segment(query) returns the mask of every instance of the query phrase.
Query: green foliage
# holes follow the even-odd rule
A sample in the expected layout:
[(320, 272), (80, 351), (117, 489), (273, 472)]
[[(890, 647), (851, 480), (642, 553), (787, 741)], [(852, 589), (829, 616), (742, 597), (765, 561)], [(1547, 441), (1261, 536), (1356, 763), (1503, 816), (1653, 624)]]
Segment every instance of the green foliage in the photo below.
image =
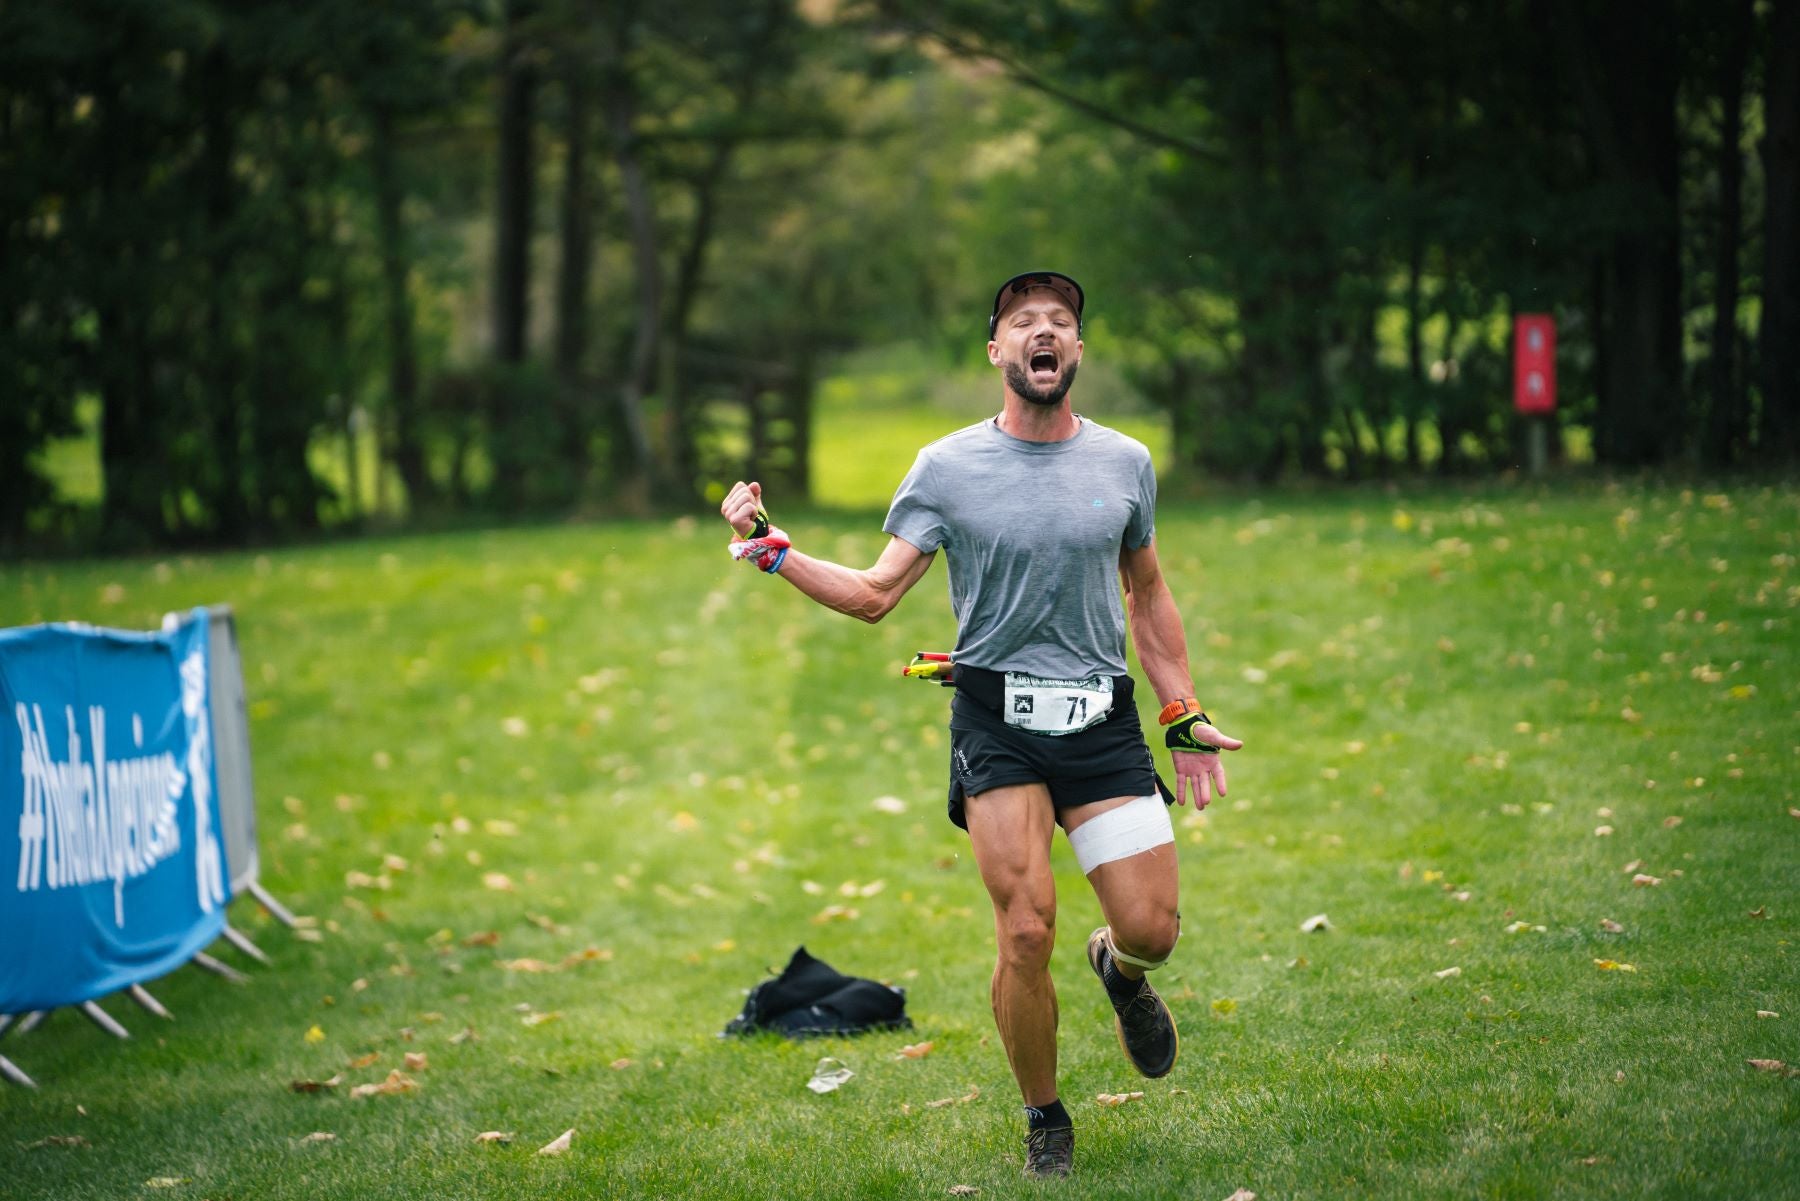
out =
[[(1512, 315), (1549, 311), (1560, 323), (1558, 439), (1616, 465), (1781, 462), (1800, 402), (1780, 333), (1793, 318), (1790, 189), (1791, 67), (1769, 47), (1779, 13), (1735, 0), (1729, 24), (1690, 3), (1661, 0), (1622, 37), (1588, 10), (1347, 0), (1309, 9), (1245, 1), (1116, 5), (904, 0), (828, 3), (407, 3), (105, 5), (25, 0), (0, 13), (0, 368), (12, 386), (0, 410), (0, 538), (100, 528), (120, 544), (258, 540), (374, 516), (434, 517), (457, 507), (512, 512), (598, 503), (688, 505), (720, 477), (758, 471), (806, 492), (817, 386), (896, 346), (921, 347), (950, 370), (982, 365), (982, 323), (996, 282), (1031, 264), (1069, 270), (1089, 287), (1088, 343), (1138, 397), (1167, 413), (1176, 470), (1244, 480), (1489, 471), (1513, 466), (1524, 429), (1508, 405)], [(53, 465), (84, 395), (100, 403), (101, 512), (74, 514)], [(319, 467), (354, 453), (383, 463), (372, 479)], [(529, 120), (500, 123), (502, 93), (525, 105)]]

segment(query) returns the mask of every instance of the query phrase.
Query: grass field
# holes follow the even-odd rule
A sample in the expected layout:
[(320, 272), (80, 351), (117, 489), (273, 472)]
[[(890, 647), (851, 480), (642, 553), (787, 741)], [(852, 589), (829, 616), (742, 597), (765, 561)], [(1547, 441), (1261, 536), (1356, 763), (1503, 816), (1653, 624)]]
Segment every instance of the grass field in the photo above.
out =
[[(138, 1037), (120, 1045), (69, 1013), (1, 1047), (44, 1085), (0, 1091), (0, 1190), (9, 1198), (941, 1197), (961, 1183), (989, 1197), (1223, 1198), (1240, 1187), (1267, 1197), (1800, 1197), (1800, 1079), (1748, 1066), (1749, 1058), (1799, 1062), (1800, 768), (1800, 489), (1593, 487), (1225, 499), (1162, 511), (1157, 538), (1188, 628), (1201, 696), (1248, 748), (1232, 761), (1232, 794), (1201, 817), (1179, 810), (1185, 938), (1159, 982), (1184, 1030), (1182, 1063), (1161, 1082), (1130, 1074), (1080, 950), (1098, 909), (1059, 842), (1062, 1092), (1077, 1120), (1078, 1180), (1044, 1187), (1017, 1178), (1022, 1117), (986, 1005), (992, 925), (964, 837), (943, 819), (944, 695), (896, 678), (904, 657), (952, 640), (941, 564), (885, 624), (871, 628), (808, 606), (791, 588), (728, 563), (716, 521), (570, 526), (358, 542), (272, 553), (0, 567), (0, 625), (66, 618), (148, 627), (167, 609), (228, 600), (239, 613), (252, 715), (265, 883), (320, 928), (303, 942), (240, 901), (232, 915), (277, 961), (239, 989), (187, 968), (153, 987), (175, 1024), (107, 1001)], [(801, 1045), (716, 1038), (749, 987), (801, 943), (839, 968), (905, 986), (915, 1031)], [(879, 551), (879, 514), (783, 512), (775, 511), (806, 549), (862, 565)], [(410, 1052), (428, 1057), (409, 1095), (351, 1098), (352, 1085), (382, 1081)], [(804, 1087), (826, 1054), (858, 1074), (829, 1096)], [(289, 1082), (336, 1077), (337, 1089), (300, 1095)], [(1130, 1090), (1146, 1096), (1114, 1109), (1094, 1097)], [(567, 1155), (535, 1151), (573, 1127)]]

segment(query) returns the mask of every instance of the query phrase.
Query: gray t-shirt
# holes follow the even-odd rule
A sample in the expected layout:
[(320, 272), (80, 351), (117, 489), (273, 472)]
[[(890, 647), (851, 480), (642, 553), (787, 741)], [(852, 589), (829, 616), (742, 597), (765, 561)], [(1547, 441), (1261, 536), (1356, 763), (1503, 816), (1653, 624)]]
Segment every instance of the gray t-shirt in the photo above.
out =
[(1059, 678), (1125, 674), (1125, 620), (1118, 575), (1120, 549), (1146, 546), (1153, 536), (1156, 481), (1148, 448), (1134, 439), (1084, 418), (1073, 438), (1045, 444), (1013, 438), (989, 419), (925, 446), (896, 494), (883, 528), (926, 553), (947, 549), (951, 606), (959, 625), (955, 661), (983, 668)]

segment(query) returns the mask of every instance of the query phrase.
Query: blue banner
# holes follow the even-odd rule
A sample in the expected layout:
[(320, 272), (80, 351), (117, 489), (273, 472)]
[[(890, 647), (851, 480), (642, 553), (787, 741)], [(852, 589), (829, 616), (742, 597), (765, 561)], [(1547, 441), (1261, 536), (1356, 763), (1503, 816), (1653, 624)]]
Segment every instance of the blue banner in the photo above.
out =
[(199, 609), (154, 634), (59, 624), (0, 631), (0, 1015), (80, 1003), (167, 974), (220, 936), (230, 877), (219, 832), (217, 779), (210, 710), (208, 614)]

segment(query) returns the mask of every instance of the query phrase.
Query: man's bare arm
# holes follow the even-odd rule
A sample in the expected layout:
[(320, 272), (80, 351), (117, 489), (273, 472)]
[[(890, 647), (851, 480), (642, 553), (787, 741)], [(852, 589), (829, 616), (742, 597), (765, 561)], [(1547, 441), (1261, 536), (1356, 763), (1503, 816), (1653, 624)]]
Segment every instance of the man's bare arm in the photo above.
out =
[(1131, 631), (1139, 659), (1161, 703), (1195, 695), (1188, 659), (1183, 621), (1163, 576), (1153, 543), (1137, 549), (1121, 549), (1120, 572), (1124, 584)]
[(924, 553), (900, 537), (893, 537), (875, 564), (866, 570), (856, 570), (791, 549), (777, 573), (813, 600), (829, 608), (873, 624), (890, 612), (904, 595), (928, 570), (935, 555)]
[[(1194, 696), (1183, 622), (1160, 568), (1153, 544), (1138, 549), (1121, 549), (1120, 571), (1126, 592), (1128, 614), (1139, 659), (1160, 701), (1165, 704)], [(1223, 755), (1176, 749), (1170, 752), (1177, 777), (1176, 803), (1185, 803), (1190, 790), (1197, 808), (1203, 808), (1216, 796), (1223, 796), (1228, 788)], [(1189, 731), (1195, 738), (1224, 750), (1238, 750), (1244, 744), (1210, 725), (1196, 722)]]
[[(934, 557), (898, 537), (893, 537), (875, 564), (866, 570), (856, 570), (788, 548), (776, 572), (813, 600), (829, 608), (873, 624), (893, 609), (904, 595), (927, 572)], [(743, 538), (750, 535), (762, 501), (759, 483), (736, 483), (721, 506), (721, 514)]]

